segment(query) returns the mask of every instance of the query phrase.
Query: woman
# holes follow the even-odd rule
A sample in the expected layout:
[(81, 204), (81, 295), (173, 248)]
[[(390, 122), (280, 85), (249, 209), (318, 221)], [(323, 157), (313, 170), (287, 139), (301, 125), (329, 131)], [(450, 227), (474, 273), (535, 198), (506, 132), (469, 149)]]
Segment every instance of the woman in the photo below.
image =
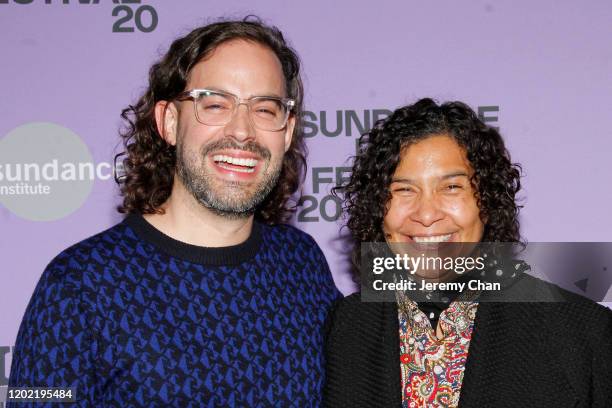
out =
[[(612, 311), (586, 299), (563, 292), (570, 301), (561, 303), (502, 303), (481, 301), (477, 292), (467, 292), (445, 303), (416, 302), (403, 293), (395, 303), (361, 303), (360, 294), (351, 295), (339, 302), (329, 320), (327, 339), (327, 381), (325, 391), (325, 405), (334, 407), (612, 407)], [(438, 105), (430, 99), (423, 99), (412, 105), (398, 109), (361, 138), (350, 181), (340, 189), (344, 196), (348, 219), (347, 226), (355, 242), (419, 243), (424, 242), (521, 242), (516, 195), (520, 188), (520, 167), (512, 163), (501, 136), (495, 129), (486, 126), (469, 107), (459, 101)], [(359, 245), (355, 245), (354, 260), (360, 259)]]

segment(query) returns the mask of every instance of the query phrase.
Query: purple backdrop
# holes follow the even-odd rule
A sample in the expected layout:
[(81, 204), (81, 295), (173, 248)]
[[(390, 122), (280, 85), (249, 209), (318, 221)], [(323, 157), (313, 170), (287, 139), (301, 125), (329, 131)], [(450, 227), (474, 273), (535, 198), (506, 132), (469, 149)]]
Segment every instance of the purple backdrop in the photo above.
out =
[[(120, 1), (33, 0), (28, 4), (0, 0), (0, 74), (3, 96), (0, 100), (0, 185), (0, 245), (2, 292), (0, 299), (0, 350), (0, 386), (6, 384), (12, 347), (26, 305), (45, 265), (62, 249), (119, 221), (117, 188), (106, 170), (118, 150), (119, 111), (143, 92), (148, 68), (168, 46), (172, 39), (220, 16), (241, 17), (251, 12), (280, 27), (303, 58), (308, 116), (309, 171), (302, 191), (307, 197), (298, 214), (297, 225), (314, 236), (326, 253), (338, 287), (346, 293), (353, 290), (338, 241), (337, 203), (327, 195), (353, 150), (360, 125), (371, 124), (374, 116), (424, 96), (463, 100), (476, 109), (504, 134), (514, 160), (523, 164), (525, 170), (522, 219), (523, 233), (531, 241), (610, 241), (611, 213), (612, 93), (612, 2), (601, 0), (582, 4), (572, 1), (477, 1), (399, 2), (312, 1), (308, 2), (258, 1), (147, 0), (119, 6)], [(49, 165), (47, 179), (52, 179), (54, 154), (66, 161), (89, 161), (100, 174), (76, 176), (73, 190), (59, 198), (57, 191), (70, 187), (69, 181), (49, 181), (57, 193), (47, 196), (9, 193), (8, 163)], [(46, 136), (28, 125), (45, 121)], [(90, 157), (66, 134), (75, 133)]]

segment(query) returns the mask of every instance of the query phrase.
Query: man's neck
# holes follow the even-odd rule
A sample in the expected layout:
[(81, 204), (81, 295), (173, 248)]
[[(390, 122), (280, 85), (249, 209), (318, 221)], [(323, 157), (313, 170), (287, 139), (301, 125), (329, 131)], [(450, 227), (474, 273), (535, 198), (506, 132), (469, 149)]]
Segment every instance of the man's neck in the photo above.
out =
[(181, 186), (174, 184), (170, 197), (163, 205), (164, 214), (148, 214), (143, 217), (157, 229), (176, 240), (189, 244), (206, 247), (223, 247), (237, 245), (247, 240), (252, 231), (254, 215), (245, 218), (231, 219), (217, 214), (198, 203), (192, 195)]

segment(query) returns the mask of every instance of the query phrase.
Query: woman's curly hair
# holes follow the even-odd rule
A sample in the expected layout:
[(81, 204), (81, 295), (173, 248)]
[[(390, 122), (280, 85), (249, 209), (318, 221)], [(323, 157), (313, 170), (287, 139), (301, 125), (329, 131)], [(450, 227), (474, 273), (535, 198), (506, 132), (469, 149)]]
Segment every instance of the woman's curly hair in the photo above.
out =
[(176, 160), (175, 147), (167, 143), (157, 132), (154, 108), (158, 101), (171, 101), (184, 91), (192, 68), (220, 45), (228, 41), (240, 39), (257, 43), (267, 47), (275, 53), (281, 63), (288, 97), (297, 101), (291, 113), (296, 119), (291, 145), (285, 154), (278, 183), (255, 213), (256, 219), (269, 224), (285, 221), (295, 209), (295, 205), (289, 205), (289, 200), (301, 183), (306, 167), (305, 157), (306, 153), (300, 121), (303, 107), (303, 87), (300, 75), (300, 61), (294, 50), (286, 43), (281, 32), (275, 27), (264, 25), (259, 19), (249, 16), (241, 21), (221, 21), (201, 27), (174, 41), (165, 55), (151, 67), (149, 74), (149, 87), (136, 103), (123, 110), (121, 116), (127, 123), (127, 128), (121, 133), (126, 156), (123, 162), (124, 175), (120, 188), (124, 203), (117, 208), (120, 213), (136, 213), (147, 214), (164, 212), (160, 207), (170, 196), (174, 179)]
[(518, 215), (520, 207), (516, 202), (516, 195), (520, 188), (521, 166), (511, 162), (510, 156), (498, 131), (484, 124), (466, 104), (459, 102), (450, 102), (439, 105), (430, 98), (420, 100), (414, 104), (397, 109), (388, 117), (378, 121), (370, 131), (361, 136), (353, 163), (352, 175), (346, 184), (334, 190), (344, 196), (346, 224), (354, 241), (353, 262), (358, 264), (361, 242), (384, 242), (383, 223), (391, 196), (389, 188), (394, 173), (401, 159), (402, 152), (410, 145), (434, 135), (445, 134), (453, 138), (465, 151), (474, 173), (471, 181), (476, 188), (478, 204), (484, 224), (483, 242), (510, 242), (521, 243)]

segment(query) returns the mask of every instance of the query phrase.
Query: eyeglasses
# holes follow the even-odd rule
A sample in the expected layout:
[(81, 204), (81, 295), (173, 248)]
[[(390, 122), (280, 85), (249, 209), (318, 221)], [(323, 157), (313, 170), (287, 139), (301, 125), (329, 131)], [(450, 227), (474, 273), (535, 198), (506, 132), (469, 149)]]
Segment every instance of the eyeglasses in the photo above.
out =
[(295, 104), (295, 100), (287, 98), (280, 98), (268, 96), (255, 96), (248, 99), (240, 99), (236, 95), (229, 93), (204, 89), (193, 89), (179, 94), (178, 101), (190, 98), (194, 101), (194, 109), (197, 121), (203, 124), (213, 126), (220, 126), (225, 125), (231, 121), (242, 103), (247, 106), (249, 119), (255, 128), (266, 131), (277, 131), (285, 128), (291, 111)]

